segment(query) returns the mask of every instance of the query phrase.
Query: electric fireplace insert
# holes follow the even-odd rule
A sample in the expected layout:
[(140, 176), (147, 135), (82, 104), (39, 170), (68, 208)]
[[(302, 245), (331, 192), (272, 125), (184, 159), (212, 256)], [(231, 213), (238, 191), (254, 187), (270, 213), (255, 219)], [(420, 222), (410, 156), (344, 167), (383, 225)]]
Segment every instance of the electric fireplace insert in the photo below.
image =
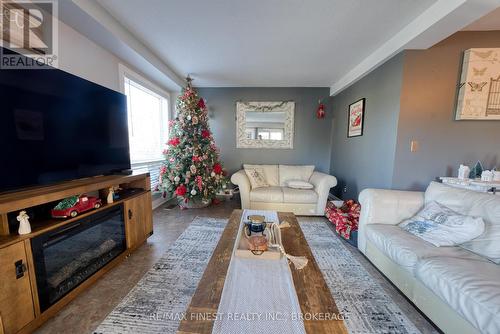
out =
[(43, 312), (116, 257), (126, 250), (125, 232), (123, 210), (123, 203), (96, 213), (41, 235), (32, 239), (32, 248), (35, 265), (36, 278), (41, 311)]

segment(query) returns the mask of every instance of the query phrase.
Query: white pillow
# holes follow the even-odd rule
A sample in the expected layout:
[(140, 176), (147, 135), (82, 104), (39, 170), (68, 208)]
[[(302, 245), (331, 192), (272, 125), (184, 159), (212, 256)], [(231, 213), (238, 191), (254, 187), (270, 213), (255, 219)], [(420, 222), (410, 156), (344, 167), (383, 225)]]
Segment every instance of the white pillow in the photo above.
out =
[(252, 189), (263, 187), (269, 187), (269, 185), (266, 180), (264, 172), (265, 171), (261, 168), (245, 168), (244, 170), (248, 177), (251, 184)]
[(426, 204), (424, 208), (413, 217), (402, 222), (399, 225), (402, 229), (420, 238), (437, 246), (454, 246), (471, 240), (479, 236), (484, 232), (485, 226), (482, 218), (462, 215), (434, 201)]
[(314, 185), (308, 182), (300, 180), (290, 180), (286, 182), (286, 184), (289, 188), (300, 189), (313, 189), (314, 187)]
[(500, 264), (500, 196), (463, 189), (455, 188), (435, 182), (431, 182), (425, 193), (425, 203), (435, 201), (461, 214), (470, 216), (481, 217), (485, 224), (485, 232), (480, 236), (459, 246), (499, 264)]
[(256, 164), (243, 164), (243, 168), (246, 169), (259, 168), (263, 169), (266, 182), (271, 186), (279, 186), (279, 180), (278, 165), (263, 165), (265, 164), (260, 165)]
[(314, 171), (315, 165), (292, 166), (294, 165), (279, 165), (279, 178), (280, 186), (286, 186), (286, 182), (290, 180), (296, 180), (309, 181), (310, 178)]

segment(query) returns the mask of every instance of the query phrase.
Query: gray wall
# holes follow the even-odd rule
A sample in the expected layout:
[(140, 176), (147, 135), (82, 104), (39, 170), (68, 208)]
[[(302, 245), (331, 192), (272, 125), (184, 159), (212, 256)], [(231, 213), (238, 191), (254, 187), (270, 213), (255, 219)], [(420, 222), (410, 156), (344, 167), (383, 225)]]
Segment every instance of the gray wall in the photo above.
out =
[[(400, 102), (400, 94), (404, 54), (398, 54), (356, 83), (332, 98), (334, 118), (333, 123), (333, 133), (331, 149), (331, 174), (337, 177), (339, 181), (339, 185), (336, 189), (335, 193), (345, 199), (350, 198), (357, 198), (358, 193), (363, 189), (368, 187), (383, 188), (390, 188), (392, 183), (394, 159)], [(366, 98), (364, 133), (362, 137), (347, 138), (347, 127), (348, 105), (362, 98)]]
[[(316, 119), (315, 114), (319, 100), (329, 97), (329, 88), (197, 88), (200, 96), (206, 99), (209, 112), (209, 122), (217, 145), (221, 151), (221, 160), (230, 174), (240, 169), (243, 163), (276, 164), (314, 164), (319, 171), (328, 172), (330, 163), (331, 109), (327, 105), (327, 116), (323, 119)], [(236, 101), (274, 101), (291, 100), (295, 101), (295, 126), (294, 149), (285, 150), (281, 149), (237, 149), (235, 130), (236, 125), (235, 118)]]
[[(500, 31), (487, 31), (483, 32), (459, 32), (429, 49), (420, 51), (406, 51), (405, 56), (397, 145), (392, 189), (423, 190), (437, 176), (456, 176), (458, 166), (462, 163), (472, 165), (480, 159), (487, 168), (500, 167), (500, 121), (454, 121), (457, 84), (459, 80), (463, 51), (470, 48), (485, 47), (500, 47)], [(419, 152), (410, 153), (410, 140), (418, 140), (420, 144)]]

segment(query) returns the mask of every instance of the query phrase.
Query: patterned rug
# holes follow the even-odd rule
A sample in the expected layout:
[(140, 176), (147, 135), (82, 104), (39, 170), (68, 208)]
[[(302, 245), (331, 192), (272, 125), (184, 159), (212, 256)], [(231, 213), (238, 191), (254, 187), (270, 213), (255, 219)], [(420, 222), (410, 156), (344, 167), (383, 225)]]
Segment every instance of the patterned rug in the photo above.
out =
[(301, 222), (300, 225), (302, 230), (332, 294), (339, 310), (346, 317), (345, 324), (350, 334), (387, 333), (421, 333), (405, 315), (399, 307), (376, 281), (372, 277), (357, 260), (352, 257), (351, 253), (325, 222)]
[(132, 334), (147, 333), (175, 333), (180, 322), (182, 315), (186, 310), (212, 254), (228, 220), (196, 217), (188, 227), (162, 257), (146, 274), (120, 303), (97, 328), (93, 333), (128, 333)]
[[(184, 311), (185, 311), (225, 226), (226, 220), (197, 217), (164, 255), (99, 326), (94, 333), (175, 333)], [(340, 311), (344, 314), (346, 326), (351, 334), (399, 333), (420, 333), (383, 289), (351, 254), (325, 222), (304, 222), (300, 224), (303, 231)]]

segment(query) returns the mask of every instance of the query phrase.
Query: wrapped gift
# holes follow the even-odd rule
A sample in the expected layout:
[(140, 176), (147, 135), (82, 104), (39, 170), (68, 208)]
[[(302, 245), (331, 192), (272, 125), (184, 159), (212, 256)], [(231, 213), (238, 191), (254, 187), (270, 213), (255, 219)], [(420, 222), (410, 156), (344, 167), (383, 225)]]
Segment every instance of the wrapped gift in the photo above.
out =
[(337, 207), (330, 201), (328, 202), (325, 213), (326, 217), (335, 225), (335, 229), (337, 233), (347, 240), (351, 240), (355, 245), (356, 241), (358, 226), (361, 206), (353, 200), (347, 200), (341, 207)]

